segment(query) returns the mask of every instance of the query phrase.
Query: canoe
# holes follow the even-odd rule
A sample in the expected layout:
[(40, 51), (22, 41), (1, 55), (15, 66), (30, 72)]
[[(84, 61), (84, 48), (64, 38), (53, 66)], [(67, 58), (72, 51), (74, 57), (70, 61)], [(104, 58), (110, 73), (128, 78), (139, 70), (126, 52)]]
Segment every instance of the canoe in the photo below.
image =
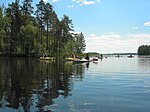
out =
[(76, 62), (89, 62), (93, 60), (80, 59), (74, 59), (71, 61)]
[(69, 61), (73, 61), (75, 59), (73, 58), (65, 58), (65, 60)]
[(79, 62), (89, 62), (94, 60), (81, 59), (75, 58), (74, 58), (66, 58), (64, 59), (68, 61)]
[(40, 57), (40, 60), (53, 60), (55, 58), (53, 57)]

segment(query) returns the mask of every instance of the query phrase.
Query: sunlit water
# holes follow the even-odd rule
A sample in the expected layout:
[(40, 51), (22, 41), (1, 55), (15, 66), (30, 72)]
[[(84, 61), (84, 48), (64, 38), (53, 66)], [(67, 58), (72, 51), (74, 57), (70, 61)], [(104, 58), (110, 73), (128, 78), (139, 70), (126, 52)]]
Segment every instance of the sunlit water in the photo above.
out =
[(81, 63), (74, 63), (62, 61), (41, 61), (37, 59), (31, 58), (0, 58), (0, 112), (150, 112), (150, 58), (140, 58), (136, 57), (132, 58), (123, 57), (117, 58), (113, 57), (109, 57), (98, 61), (99, 62)]

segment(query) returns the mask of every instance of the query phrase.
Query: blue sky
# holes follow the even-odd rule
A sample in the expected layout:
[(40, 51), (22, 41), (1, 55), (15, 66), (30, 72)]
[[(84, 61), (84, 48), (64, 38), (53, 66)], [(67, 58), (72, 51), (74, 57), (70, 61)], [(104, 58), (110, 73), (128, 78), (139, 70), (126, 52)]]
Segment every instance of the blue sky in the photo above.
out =
[[(82, 32), (84, 33), (87, 46), (86, 52), (93, 52), (95, 51), (100, 53), (129, 52), (137, 52), (138, 45), (139, 46), (145, 44), (150, 44), (150, 8), (149, 3), (150, 5), (150, 0), (43, 0), (46, 2), (50, 2), (54, 7), (54, 8), (60, 19), (64, 14), (68, 15), (73, 22), (75, 31), (78, 32)], [(8, 4), (15, 0), (1, 0), (2, 2), (0, 3)], [(33, 4), (35, 7), (35, 4), (40, 0), (34, 0)]]

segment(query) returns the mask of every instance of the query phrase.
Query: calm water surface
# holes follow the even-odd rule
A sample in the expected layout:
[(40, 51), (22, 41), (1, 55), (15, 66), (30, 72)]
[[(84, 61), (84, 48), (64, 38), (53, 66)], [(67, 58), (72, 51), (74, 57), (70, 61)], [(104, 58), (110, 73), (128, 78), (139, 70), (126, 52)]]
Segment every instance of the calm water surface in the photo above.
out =
[(80, 64), (68, 62), (60, 61), (41, 61), (37, 59), (31, 58), (2, 58), (1, 56), (0, 61), (0, 112), (150, 112), (150, 58), (137, 58), (139, 57), (131, 58), (123, 57), (119, 58), (115, 58), (111, 57), (100, 60), (96, 63), (92, 62), (88, 63), (80, 63)]

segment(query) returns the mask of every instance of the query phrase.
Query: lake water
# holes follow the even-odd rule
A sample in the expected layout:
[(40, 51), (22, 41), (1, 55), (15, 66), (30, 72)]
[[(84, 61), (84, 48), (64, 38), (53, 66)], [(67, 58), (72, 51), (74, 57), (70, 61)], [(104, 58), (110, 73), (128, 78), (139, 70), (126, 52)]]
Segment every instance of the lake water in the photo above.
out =
[(119, 58), (111, 57), (105, 58), (97, 62), (83, 63), (74, 63), (62, 61), (61, 60), (55, 61), (41, 61), (35, 58), (2, 58), (1, 56), (0, 61), (0, 112), (150, 112), (150, 58), (140, 58), (136, 57), (132, 58), (123, 57)]

